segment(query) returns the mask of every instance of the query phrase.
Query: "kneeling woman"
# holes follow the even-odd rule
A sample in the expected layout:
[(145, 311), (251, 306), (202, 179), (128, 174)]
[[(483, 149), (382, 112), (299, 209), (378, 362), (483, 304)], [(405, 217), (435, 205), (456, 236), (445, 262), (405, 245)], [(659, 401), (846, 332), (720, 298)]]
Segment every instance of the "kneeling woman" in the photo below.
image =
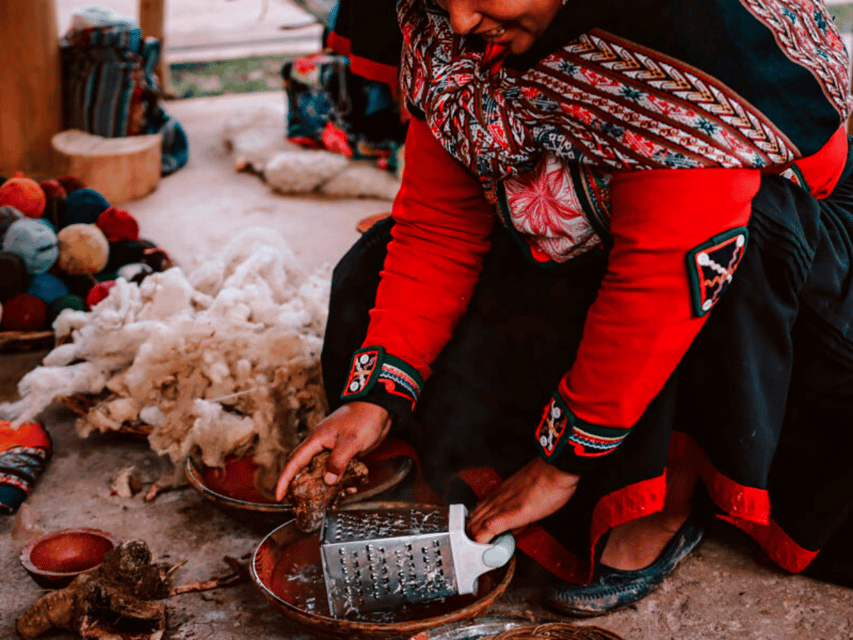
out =
[[(848, 113), (847, 55), (823, 6), (775, 0), (543, 2), (532, 0), (399, 0), (397, 12), (402, 38), (401, 92), (411, 114), (405, 172), (392, 217), (369, 230), (336, 268), (322, 366), (333, 412), (292, 455), (279, 481), (279, 499), (298, 470), (319, 451), (331, 449), (326, 479), (333, 483), (350, 458), (377, 445), (394, 425), (416, 443), (430, 485), (452, 498), (480, 497), (469, 518), (469, 533), (481, 542), (509, 529), (519, 532), (519, 545), (555, 574), (548, 603), (566, 613), (586, 615), (608, 612), (648, 594), (701, 539), (705, 512), (693, 496), (701, 485), (718, 515), (748, 532), (782, 568), (853, 585), (851, 493), (853, 474), (838, 442), (853, 411), (853, 297), (849, 266), (853, 251), (853, 173), (844, 126)], [(339, 37), (357, 55), (357, 29)]]

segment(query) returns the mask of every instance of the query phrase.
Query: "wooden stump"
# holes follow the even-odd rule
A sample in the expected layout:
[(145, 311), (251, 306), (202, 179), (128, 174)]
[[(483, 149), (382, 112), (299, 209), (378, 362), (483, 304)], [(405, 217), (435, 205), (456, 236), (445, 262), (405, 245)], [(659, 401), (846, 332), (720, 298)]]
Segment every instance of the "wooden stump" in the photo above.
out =
[(161, 174), (161, 134), (133, 136), (117, 138), (105, 138), (77, 130), (68, 130), (54, 136), (52, 142), (61, 174), (72, 175), (79, 178), (89, 187), (99, 192), (113, 205), (145, 196), (158, 186)]

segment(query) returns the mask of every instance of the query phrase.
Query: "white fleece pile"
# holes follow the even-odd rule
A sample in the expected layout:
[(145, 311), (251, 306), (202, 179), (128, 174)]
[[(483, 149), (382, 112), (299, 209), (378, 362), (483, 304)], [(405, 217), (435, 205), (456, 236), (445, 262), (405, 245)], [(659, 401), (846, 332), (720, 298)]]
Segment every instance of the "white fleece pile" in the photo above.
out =
[(58, 396), (82, 393), (99, 397), (99, 402), (76, 426), (83, 437), (92, 432), (116, 430), (126, 423), (143, 423), (153, 428), (148, 439), (153, 449), (179, 465), (196, 450), (208, 466), (220, 466), (225, 456), (253, 449), (256, 461), (275, 475), (283, 457), (326, 413), (319, 368), (319, 358), (330, 290), (328, 268), (306, 275), (277, 230), (254, 227), (236, 236), (219, 256), (204, 263), (187, 276), (179, 267), (147, 277), (139, 286), (119, 278), (106, 299), (88, 312), (64, 310), (53, 325), (59, 345), (46, 356), (41, 366), (26, 374), (19, 384), (20, 401), (0, 405), (0, 415), (18, 422), (32, 420)]

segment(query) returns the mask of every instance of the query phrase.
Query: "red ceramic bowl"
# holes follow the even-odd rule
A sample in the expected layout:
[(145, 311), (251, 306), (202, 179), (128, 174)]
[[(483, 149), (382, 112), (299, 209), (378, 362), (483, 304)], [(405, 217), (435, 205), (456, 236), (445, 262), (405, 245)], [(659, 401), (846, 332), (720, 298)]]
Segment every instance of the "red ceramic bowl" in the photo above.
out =
[(46, 588), (60, 588), (66, 586), (80, 573), (93, 569), (101, 564), (107, 552), (119, 544), (118, 540), (107, 532), (90, 528), (70, 528), (47, 534), (32, 541), (24, 547), (20, 559), (24, 567), (39, 585)]

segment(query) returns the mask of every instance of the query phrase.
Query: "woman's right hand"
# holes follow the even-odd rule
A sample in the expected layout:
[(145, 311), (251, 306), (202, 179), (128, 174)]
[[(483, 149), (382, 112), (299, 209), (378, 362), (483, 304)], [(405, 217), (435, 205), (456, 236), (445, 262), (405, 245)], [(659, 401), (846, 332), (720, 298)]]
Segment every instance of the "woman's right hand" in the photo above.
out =
[(344, 405), (333, 412), (318, 425), (312, 434), (291, 453), (278, 481), (276, 489), (276, 500), (283, 501), (289, 485), (300, 469), (307, 465), (314, 456), (325, 450), (331, 450), (327, 463), (324, 480), (327, 485), (335, 485), (351, 459), (359, 454), (368, 452), (382, 442), (389, 432), (391, 424), (391, 416), (387, 410), (377, 405), (365, 402), (355, 401)]

